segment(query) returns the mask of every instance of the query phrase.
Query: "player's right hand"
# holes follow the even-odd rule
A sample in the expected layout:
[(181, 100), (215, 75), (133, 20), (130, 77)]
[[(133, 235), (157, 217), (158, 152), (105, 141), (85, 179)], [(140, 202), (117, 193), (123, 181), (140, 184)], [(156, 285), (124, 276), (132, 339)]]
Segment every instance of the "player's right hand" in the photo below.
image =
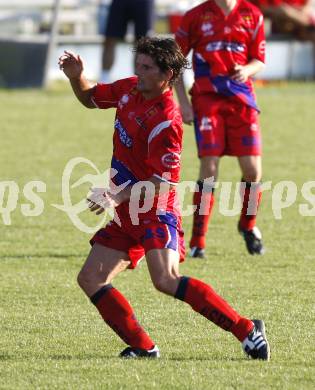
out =
[(190, 103), (188, 103), (184, 105), (181, 105), (181, 110), (182, 118), (184, 123), (190, 125), (193, 123), (194, 118), (194, 114), (192, 106)]
[(69, 79), (74, 78), (79, 78), (81, 75), (83, 71), (83, 63), (81, 57), (70, 51), (64, 51), (64, 53), (59, 59), (58, 64), (60, 68)]

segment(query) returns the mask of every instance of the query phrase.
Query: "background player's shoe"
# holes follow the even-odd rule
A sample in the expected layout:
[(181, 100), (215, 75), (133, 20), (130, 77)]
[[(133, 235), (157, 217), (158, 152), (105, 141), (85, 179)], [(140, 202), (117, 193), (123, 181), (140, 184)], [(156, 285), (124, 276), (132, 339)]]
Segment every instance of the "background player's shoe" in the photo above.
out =
[(239, 223), (238, 228), (239, 233), (243, 236), (243, 237), (245, 241), (248, 252), (252, 255), (262, 255), (265, 253), (265, 249), (263, 245), (262, 239), (262, 235), (259, 229), (255, 226), (253, 229), (249, 230), (242, 229)]
[(202, 248), (196, 247), (192, 247), (190, 250), (190, 257), (197, 258), (204, 258), (205, 256), (205, 250)]
[(120, 354), (119, 356), (125, 358), (159, 358), (160, 356), (160, 352), (157, 346), (154, 346), (151, 350), (147, 350), (129, 347), (125, 348)]
[(251, 320), (254, 324), (254, 328), (244, 341), (242, 343), (243, 349), (246, 354), (253, 359), (268, 360), (270, 359), (270, 348), (268, 342), (266, 338), (264, 321), (260, 320)]

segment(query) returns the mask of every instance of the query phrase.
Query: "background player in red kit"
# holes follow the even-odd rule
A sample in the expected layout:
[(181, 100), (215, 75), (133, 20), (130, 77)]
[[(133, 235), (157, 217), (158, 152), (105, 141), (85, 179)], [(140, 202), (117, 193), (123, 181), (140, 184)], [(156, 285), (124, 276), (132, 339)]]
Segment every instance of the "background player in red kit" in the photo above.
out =
[[(176, 206), (176, 195), (175, 186), (179, 179), (182, 142), (182, 125), (180, 112), (173, 98), (171, 86), (187, 63), (175, 41), (171, 39), (144, 38), (136, 44), (136, 76), (107, 85), (101, 84), (94, 85), (87, 81), (83, 75), (83, 64), (81, 58), (73, 53), (67, 52), (59, 59), (59, 65), (69, 79), (74, 92), (81, 103), (87, 107), (116, 108), (115, 129), (113, 139), (114, 148), (112, 166), (118, 172), (110, 189), (100, 191), (94, 190), (89, 197), (91, 211), (99, 213), (108, 207), (113, 206), (120, 220), (120, 225), (113, 220), (104, 228), (97, 232), (91, 241), (92, 249), (78, 277), (79, 285), (95, 305), (104, 320), (121, 338), (128, 346), (119, 356), (131, 358), (146, 357), (159, 357), (159, 351), (155, 343), (138, 322), (130, 305), (124, 296), (111, 285), (113, 278), (127, 268), (134, 268), (139, 260), (145, 255), (152, 282), (159, 291), (186, 302), (195, 310), (225, 330), (229, 331), (241, 342), (247, 355), (257, 359), (269, 360), (269, 347), (265, 336), (263, 320), (250, 320), (241, 316), (234, 310), (208, 285), (194, 278), (181, 276), (179, 272), (179, 263), (184, 257), (183, 237), (180, 215)], [(161, 195), (156, 195), (152, 209), (139, 216), (139, 223), (133, 223), (130, 213), (133, 201), (132, 192), (139, 182), (145, 180), (154, 187), (153, 193), (158, 193), (163, 185), (170, 187)], [(114, 186), (128, 184), (123, 190), (119, 191)], [(142, 196), (152, 196), (147, 191), (143, 191)]]
[[(188, 124), (194, 122), (200, 163), (200, 172), (194, 199), (195, 208), (192, 237), (190, 243), (192, 257), (204, 257), (205, 239), (209, 220), (214, 202), (213, 187), (204, 185), (204, 179), (212, 177), (217, 180), (220, 157), (224, 155), (237, 156), (242, 174), (243, 204), (238, 229), (243, 236), (250, 254), (263, 254), (264, 250), (260, 232), (256, 226), (256, 213), (261, 197), (260, 182), (262, 173), (261, 162), (261, 140), (257, 107), (251, 77), (264, 67), (265, 41), (262, 14), (255, 6), (244, 0), (211, 0), (203, 3), (187, 12), (183, 17), (181, 24), (176, 34), (176, 40), (185, 56), (193, 49), (193, 67), (195, 79), (191, 92), (192, 102), (188, 99), (182, 78), (176, 86), (184, 122)], [(206, 211), (199, 213), (202, 191), (207, 192), (208, 202)], [(248, 211), (249, 202), (251, 206)]]

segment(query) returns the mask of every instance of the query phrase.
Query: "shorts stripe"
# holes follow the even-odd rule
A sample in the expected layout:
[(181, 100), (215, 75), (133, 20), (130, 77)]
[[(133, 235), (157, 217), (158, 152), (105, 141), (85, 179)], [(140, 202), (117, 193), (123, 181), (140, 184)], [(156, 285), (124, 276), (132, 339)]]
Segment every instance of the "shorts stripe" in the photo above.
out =
[(165, 248), (172, 249), (175, 251), (177, 251), (178, 245), (177, 229), (174, 227), (169, 225), (165, 225), (166, 229), (168, 233), (169, 238), (165, 246)]

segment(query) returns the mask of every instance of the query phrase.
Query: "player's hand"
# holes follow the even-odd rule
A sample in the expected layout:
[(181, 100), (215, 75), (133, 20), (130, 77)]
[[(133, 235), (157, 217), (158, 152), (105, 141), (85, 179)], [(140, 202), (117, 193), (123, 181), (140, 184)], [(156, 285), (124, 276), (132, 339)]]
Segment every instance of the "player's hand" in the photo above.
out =
[(119, 199), (119, 194), (115, 194), (110, 191), (109, 189), (99, 188), (92, 188), (91, 191), (92, 193), (88, 196), (87, 201), (89, 203), (88, 206), (91, 212), (96, 212), (96, 216), (102, 213), (107, 209), (110, 208), (114, 208), (118, 206), (121, 202)]
[(59, 59), (58, 64), (60, 68), (69, 79), (74, 78), (79, 78), (81, 75), (83, 71), (83, 62), (80, 56), (75, 54), (75, 53), (68, 51), (64, 51), (64, 53)]
[(234, 81), (243, 83), (247, 81), (249, 77), (249, 74), (246, 65), (245, 66), (238, 64), (237, 63), (234, 67), (234, 72), (231, 77)]
[(184, 123), (190, 125), (193, 123), (194, 117), (193, 109), (191, 104), (188, 103), (184, 105), (181, 105), (181, 110), (182, 118)]

